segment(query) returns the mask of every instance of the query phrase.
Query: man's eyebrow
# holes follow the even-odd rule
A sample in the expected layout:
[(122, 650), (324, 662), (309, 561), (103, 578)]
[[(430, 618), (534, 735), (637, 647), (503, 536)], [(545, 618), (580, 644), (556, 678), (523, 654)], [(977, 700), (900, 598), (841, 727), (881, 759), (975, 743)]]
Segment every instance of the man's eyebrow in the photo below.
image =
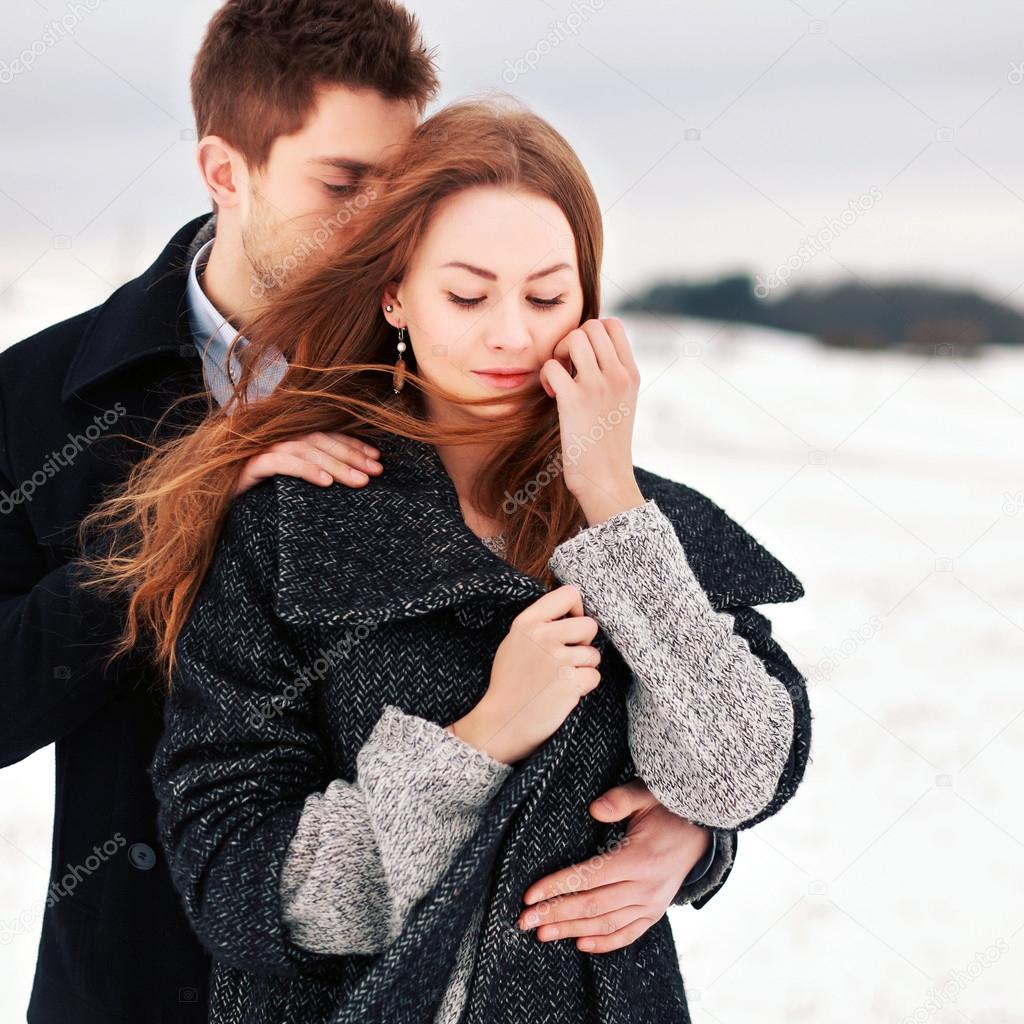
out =
[[(442, 268), (452, 267), (464, 269), (476, 275), (491, 281), (497, 281), (497, 275), (492, 272), (461, 261), (453, 261), (442, 266)], [(568, 263), (563, 262), (527, 276), (525, 280), (529, 282), (549, 275), (563, 269), (572, 269)]]
[(373, 170), (373, 165), (349, 158), (325, 156), (324, 157), (310, 158), (305, 163), (330, 166), (336, 169), (349, 172), (356, 176), (365, 176)]

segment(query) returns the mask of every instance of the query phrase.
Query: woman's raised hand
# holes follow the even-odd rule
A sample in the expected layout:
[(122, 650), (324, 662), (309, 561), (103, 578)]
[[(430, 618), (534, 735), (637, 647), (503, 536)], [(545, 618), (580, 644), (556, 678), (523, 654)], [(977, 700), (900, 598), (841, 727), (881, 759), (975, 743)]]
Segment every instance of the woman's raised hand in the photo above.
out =
[(582, 598), (578, 587), (565, 585), (551, 591), (526, 607), (513, 621), (494, 658), (488, 691), (472, 711), (455, 723), (457, 735), (496, 759), (510, 764), (527, 756), (555, 733), (583, 696), (598, 685), (600, 652), (590, 644), (598, 631), (598, 622), (583, 613)]
[[(623, 509), (643, 502), (635, 480), (632, 457), (632, 431), (641, 378), (623, 324), (618, 318), (592, 319), (570, 332), (556, 345), (551, 358), (541, 368), (540, 381), (548, 395), (556, 400), (559, 415), (565, 485), (581, 506), (591, 526)], [(568, 363), (576, 367), (575, 377), (569, 374)]]

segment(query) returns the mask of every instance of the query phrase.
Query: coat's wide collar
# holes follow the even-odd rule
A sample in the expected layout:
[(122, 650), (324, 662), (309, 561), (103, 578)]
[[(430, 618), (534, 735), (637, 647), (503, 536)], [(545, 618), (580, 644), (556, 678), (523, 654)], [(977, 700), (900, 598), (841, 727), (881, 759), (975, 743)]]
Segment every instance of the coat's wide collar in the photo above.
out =
[[(358, 490), (335, 483), (326, 489), (295, 478), (275, 476), (278, 518), (277, 613), (288, 622), (375, 626), (390, 620), (412, 618), (442, 609), (474, 605), (484, 609), (507, 603), (525, 603), (543, 596), (547, 589), (539, 579), (520, 572), (489, 550), (464, 522), (455, 487), (434, 445), (390, 435), (375, 440), (385, 471)], [(643, 495), (654, 499), (675, 527), (694, 571), (715, 607), (792, 601), (804, 593), (799, 580), (724, 511), (699, 492), (637, 467), (634, 472)]]

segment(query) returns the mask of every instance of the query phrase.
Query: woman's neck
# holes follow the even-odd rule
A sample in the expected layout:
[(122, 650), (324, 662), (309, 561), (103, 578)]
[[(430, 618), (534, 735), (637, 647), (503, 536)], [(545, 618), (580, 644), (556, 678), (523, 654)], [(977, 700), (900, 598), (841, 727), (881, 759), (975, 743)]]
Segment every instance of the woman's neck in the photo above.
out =
[(484, 515), (471, 505), (470, 499), (476, 479), (492, 449), (489, 445), (438, 446), (438, 454), (455, 487), (466, 523), (477, 536), (484, 537), (492, 536), (502, 531), (502, 522), (489, 516)]

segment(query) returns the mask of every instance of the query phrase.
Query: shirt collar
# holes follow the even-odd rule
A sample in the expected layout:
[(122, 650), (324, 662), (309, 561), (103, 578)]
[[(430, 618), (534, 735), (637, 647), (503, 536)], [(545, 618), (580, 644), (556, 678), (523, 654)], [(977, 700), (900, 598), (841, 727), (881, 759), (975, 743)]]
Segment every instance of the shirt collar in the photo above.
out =
[[(194, 344), (202, 359), (206, 383), (218, 404), (223, 407), (233, 396), (233, 382), (241, 378), (242, 368), (236, 352), (248, 345), (248, 339), (240, 335), (236, 327), (216, 309), (200, 284), (200, 277), (209, 259), (214, 243), (212, 238), (196, 251), (189, 270), (186, 293)], [(272, 392), (288, 369), (287, 361), (277, 349), (272, 349), (253, 380), (249, 394), (249, 401), (256, 401)], [(236, 351), (232, 352), (229, 366), (228, 353), (237, 335)]]
[[(214, 306), (199, 283), (199, 277), (209, 259), (214, 243), (212, 238), (200, 247), (193, 258), (189, 271), (186, 291), (192, 325), (197, 347), (201, 352), (207, 340), (227, 346), (234, 340), (237, 330)], [(239, 347), (244, 346), (246, 340), (243, 336), (239, 341)]]

